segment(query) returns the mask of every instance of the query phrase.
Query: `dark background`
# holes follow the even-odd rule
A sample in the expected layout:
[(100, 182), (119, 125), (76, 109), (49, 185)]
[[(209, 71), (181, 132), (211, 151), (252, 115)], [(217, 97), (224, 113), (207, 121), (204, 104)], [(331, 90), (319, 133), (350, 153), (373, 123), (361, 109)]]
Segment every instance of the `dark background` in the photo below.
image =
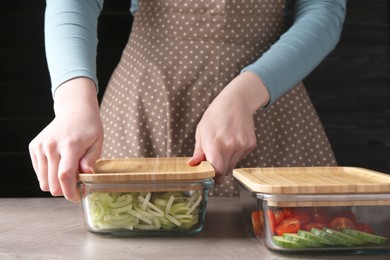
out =
[[(305, 81), (306, 85), (327, 132), (339, 164), (343, 166), (357, 166), (384, 172), (390, 174), (390, 99), (389, 70), (389, 0), (349, 0), (344, 30), (339, 45)], [(28, 143), (53, 119), (52, 100), (50, 90), (50, 82), (44, 53), (43, 28), (45, 0), (2, 0), (0, 14), (0, 168), (0, 197), (50, 196), (41, 192), (30, 162), (28, 151)], [(132, 19), (128, 11), (131, 0), (106, 0), (103, 12), (99, 21), (98, 76), (100, 83), (100, 99), (112, 71), (117, 63), (129, 32)]]

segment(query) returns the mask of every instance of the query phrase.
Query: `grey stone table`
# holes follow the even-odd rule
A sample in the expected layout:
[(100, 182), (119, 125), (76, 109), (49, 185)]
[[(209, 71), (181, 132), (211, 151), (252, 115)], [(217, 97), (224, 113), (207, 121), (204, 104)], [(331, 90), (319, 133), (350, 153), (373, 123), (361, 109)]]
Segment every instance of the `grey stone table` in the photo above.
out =
[(191, 237), (152, 237), (120, 238), (104, 237), (90, 233), (84, 227), (81, 205), (71, 203), (62, 198), (0, 198), (0, 259), (112, 259), (264, 259), (390, 259), (390, 254), (360, 255), (317, 253), (288, 255), (272, 252), (260, 244), (244, 227), (238, 198), (211, 198), (208, 207), (205, 227), (199, 235)]

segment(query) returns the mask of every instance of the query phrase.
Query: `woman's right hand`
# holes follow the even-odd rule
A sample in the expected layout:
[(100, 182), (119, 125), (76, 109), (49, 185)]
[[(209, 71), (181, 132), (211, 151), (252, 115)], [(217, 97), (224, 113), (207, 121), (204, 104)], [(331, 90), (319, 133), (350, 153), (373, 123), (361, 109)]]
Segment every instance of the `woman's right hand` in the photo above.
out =
[(254, 113), (260, 108), (265, 106), (269, 101), (270, 97), (267, 88), (261, 79), (254, 73), (248, 71), (240, 74), (229, 83), (219, 94), (208, 107), (204, 113), (196, 128), (194, 154), (187, 163), (192, 166), (198, 165), (201, 161), (206, 160), (210, 162), (215, 170), (215, 179), (216, 183), (222, 183), (226, 175), (231, 174), (238, 162), (246, 157), (256, 146), (256, 137), (254, 121)]
[(55, 116), (54, 120), (33, 139), (29, 145), (30, 154), (33, 166), (40, 184), (40, 188), (44, 191), (50, 191), (53, 196), (64, 196), (68, 200), (74, 202), (80, 201), (80, 196), (77, 187), (77, 174), (80, 172), (92, 172), (95, 161), (101, 156), (103, 141), (103, 126), (100, 117), (95, 85), (92, 80), (85, 78), (76, 78), (66, 82), (58, 88), (55, 94), (55, 100), (54, 104)]

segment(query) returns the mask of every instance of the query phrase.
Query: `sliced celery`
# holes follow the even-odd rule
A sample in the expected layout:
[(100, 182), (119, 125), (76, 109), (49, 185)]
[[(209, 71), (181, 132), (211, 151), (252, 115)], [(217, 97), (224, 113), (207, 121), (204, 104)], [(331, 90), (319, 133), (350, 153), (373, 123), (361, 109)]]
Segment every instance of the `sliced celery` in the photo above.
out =
[(184, 196), (182, 192), (138, 192), (126, 193), (122, 192), (102, 193), (92, 193), (88, 195), (87, 200), (88, 213), (91, 224), (97, 229), (131, 229), (147, 230), (170, 229), (178, 228), (179, 229), (189, 229), (195, 225), (199, 219), (199, 209), (202, 197), (199, 191), (193, 191), (189, 197)]

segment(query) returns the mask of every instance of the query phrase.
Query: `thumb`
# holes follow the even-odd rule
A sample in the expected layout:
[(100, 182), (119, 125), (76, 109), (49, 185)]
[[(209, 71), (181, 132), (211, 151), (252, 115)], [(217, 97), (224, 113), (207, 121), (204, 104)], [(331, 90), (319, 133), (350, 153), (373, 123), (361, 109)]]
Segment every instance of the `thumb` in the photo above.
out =
[(193, 151), (193, 156), (188, 160), (187, 164), (191, 166), (196, 166), (200, 164), (201, 162), (206, 160), (206, 157), (202, 149), (199, 141), (198, 140), (195, 144), (194, 153)]
[(94, 173), (94, 168), (96, 160), (100, 158), (102, 149), (101, 146), (97, 145), (93, 145), (93, 146), (89, 148), (82, 158), (80, 159), (79, 168), (80, 172), (89, 173)]

